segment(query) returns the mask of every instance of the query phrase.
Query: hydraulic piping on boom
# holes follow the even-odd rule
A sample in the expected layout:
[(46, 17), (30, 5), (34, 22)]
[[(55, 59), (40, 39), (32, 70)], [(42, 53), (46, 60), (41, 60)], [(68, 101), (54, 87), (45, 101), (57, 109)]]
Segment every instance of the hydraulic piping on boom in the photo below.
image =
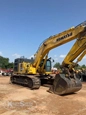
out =
[[(79, 79), (77, 79), (75, 73), (72, 72), (73, 68), (74, 62), (73, 64), (74, 59), (76, 59), (84, 50), (86, 46), (86, 21), (82, 23), (75, 27), (73, 27), (67, 30), (55, 35), (50, 37), (44, 41), (38, 49), (35, 55), (34, 54), (35, 58), (33, 59), (19, 58), (15, 59), (14, 64), (14, 70), (12, 75), (10, 79), (12, 83), (15, 83), (27, 85), (30, 89), (38, 89), (43, 82), (47, 82), (45, 83), (51, 82), (51, 87), (52, 88), (48, 89), (55, 93), (60, 95), (65, 94), (72, 93), (80, 90), (82, 86), (82, 85)], [(48, 58), (49, 51), (53, 49), (69, 42), (73, 40), (76, 39), (76, 41), (75, 43), (69, 52), (66, 57), (63, 61), (62, 64), (62, 68), (63, 72), (59, 74), (54, 77), (52, 76), (51, 71), (52, 66), (51, 65), (51, 58)]]
[(86, 54), (86, 48), (78, 58), (76, 62), (76, 64), (82, 60), (82, 59)]

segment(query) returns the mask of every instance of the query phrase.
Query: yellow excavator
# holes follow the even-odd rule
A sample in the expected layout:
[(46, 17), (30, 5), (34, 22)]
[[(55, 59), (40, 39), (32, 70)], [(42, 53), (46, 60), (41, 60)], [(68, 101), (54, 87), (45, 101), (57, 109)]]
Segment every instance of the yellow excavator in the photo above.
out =
[[(51, 36), (45, 40), (44, 41), (40, 46), (37, 51), (33, 58), (29, 59), (25, 58), (19, 58), (15, 59), (14, 64), (14, 68), (12, 76), (11, 75), (10, 79), (12, 83), (16, 83), (26, 85), (31, 89), (39, 89), (40, 85), (44, 83), (51, 83), (51, 86), (49, 90), (50, 91), (57, 94), (61, 95), (66, 94), (73, 93), (80, 90), (82, 86), (81, 81), (77, 78), (75, 73), (73, 70), (73, 69), (76, 65), (73, 61), (85, 50), (86, 46), (86, 21), (80, 24), (75, 27), (71, 27), (71, 28), (67, 30), (53, 36)], [(51, 73), (52, 62), (51, 58), (48, 57), (49, 51), (53, 49), (69, 42), (73, 40), (76, 39), (76, 41), (75, 43), (69, 52), (64, 60), (63, 60), (61, 68), (62, 69), (62, 73), (56, 74), (54, 77)]]

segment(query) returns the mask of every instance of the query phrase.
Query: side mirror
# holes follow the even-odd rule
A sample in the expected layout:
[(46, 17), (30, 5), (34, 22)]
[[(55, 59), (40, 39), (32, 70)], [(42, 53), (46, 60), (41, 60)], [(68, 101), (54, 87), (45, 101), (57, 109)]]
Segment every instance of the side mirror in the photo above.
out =
[(55, 62), (54, 58), (52, 61), (53, 62)]

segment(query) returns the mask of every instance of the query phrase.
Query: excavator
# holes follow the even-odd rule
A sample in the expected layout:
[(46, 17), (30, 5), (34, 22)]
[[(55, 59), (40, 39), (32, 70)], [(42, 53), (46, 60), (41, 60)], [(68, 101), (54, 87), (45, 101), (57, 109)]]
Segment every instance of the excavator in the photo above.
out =
[[(25, 85), (26, 85), (31, 89), (39, 89), (42, 83), (46, 81), (48, 81), (45, 83), (51, 83), (49, 90), (49, 92), (52, 92), (59, 95), (69, 94), (70, 93), (74, 93), (78, 91), (82, 88), (82, 84), (81, 82), (76, 76), (75, 71), (74, 73), (74, 68), (77, 64), (73, 62), (85, 49), (86, 47), (86, 21), (84, 21), (84, 22), (74, 27), (72, 27), (67, 30), (55, 35), (51, 36), (43, 41), (41, 45), (39, 47), (37, 51), (34, 56), (35, 57), (30, 59), (24, 58), (19, 58), (15, 59), (14, 64), (14, 68), (13, 73), (10, 78), (11, 82), (14, 83)], [(51, 73), (52, 63), (52, 59), (48, 57), (49, 53), (49, 51), (53, 49), (69, 42), (76, 39), (76, 41), (75, 43), (63, 61), (61, 67), (62, 72), (53, 76)]]

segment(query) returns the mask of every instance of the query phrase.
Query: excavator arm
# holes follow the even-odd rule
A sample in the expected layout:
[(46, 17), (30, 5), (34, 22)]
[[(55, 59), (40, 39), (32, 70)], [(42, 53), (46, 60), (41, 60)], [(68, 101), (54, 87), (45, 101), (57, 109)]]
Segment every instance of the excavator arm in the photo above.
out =
[[(65, 64), (68, 64), (72, 62), (72, 60), (73, 60), (82, 52), (85, 47), (86, 38), (85, 33), (86, 35), (86, 21), (82, 23), (75, 27), (73, 27), (65, 31), (50, 37), (44, 41), (38, 49), (38, 50), (35, 55), (35, 59), (33, 65), (32, 65), (35, 69), (35, 73), (39, 67), (39, 65), (43, 58), (45, 58), (45, 57), (49, 52), (51, 50), (66, 43), (71, 41), (75, 39), (77, 39), (77, 40), (74, 46), (68, 54), (66, 59), (64, 61)], [(76, 53), (78, 51), (79, 49), (79, 47), (80, 49), (81, 50), (77, 53)], [(76, 52), (74, 51), (77, 47), (77, 49)], [(84, 44), (84, 46), (80, 46), (82, 45), (80, 44)], [(82, 47), (81, 49), (80, 47), (81, 47)]]
[[(64, 66), (68, 67), (67, 66), (73, 67), (75, 67), (73, 66), (77, 64), (73, 62), (86, 48), (86, 36), (81, 36), (83, 37), (78, 38), (69, 52), (66, 56), (62, 63), (63, 68)], [(82, 56), (84, 55), (83, 53), (81, 56), (77, 61), (80, 61)], [(85, 50), (84, 54), (86, 52)]]

